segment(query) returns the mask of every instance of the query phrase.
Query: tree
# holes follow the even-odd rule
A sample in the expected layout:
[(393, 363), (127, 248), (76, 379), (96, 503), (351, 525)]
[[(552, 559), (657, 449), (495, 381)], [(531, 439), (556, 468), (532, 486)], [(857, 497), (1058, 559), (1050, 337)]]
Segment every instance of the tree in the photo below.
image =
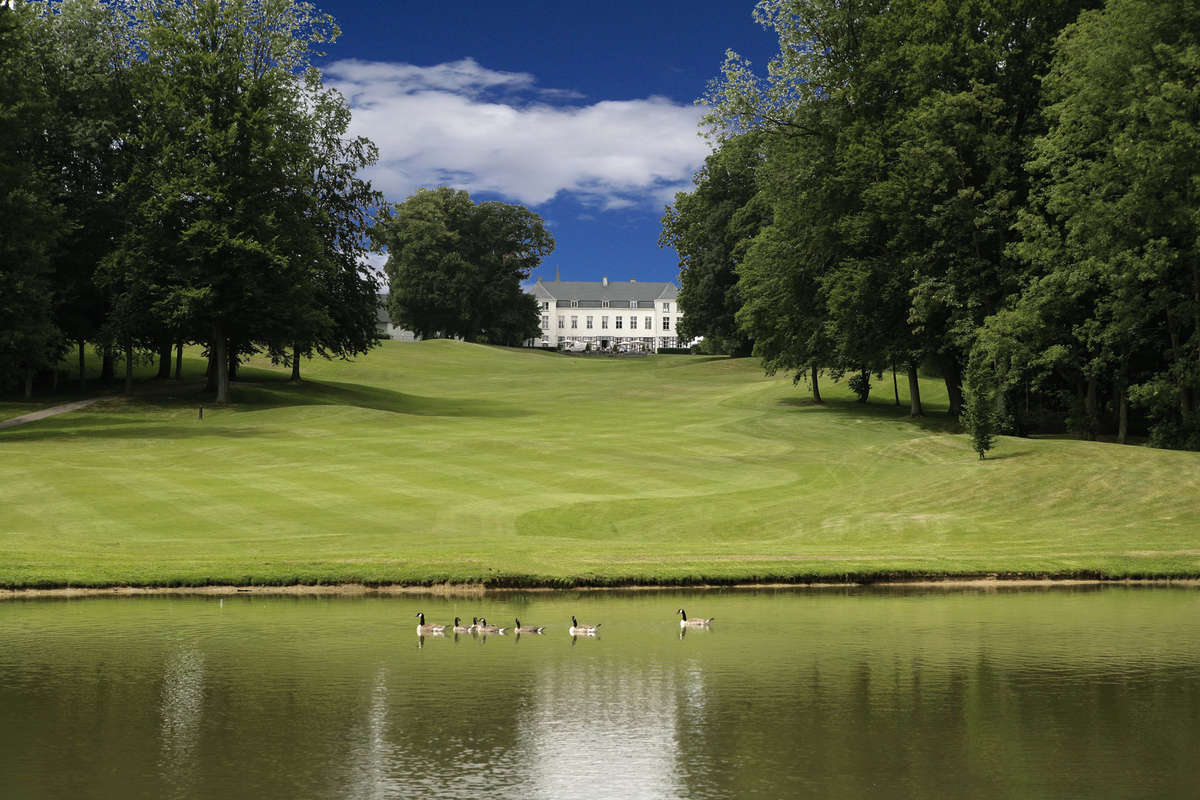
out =
[[(1054, 35), (1087, 1), (973, 0), (760, 0), (754, 16), (778, 34), (779, 50), (760, 79), (736, 53), (728, 54), (722, 80), (709, 87), (710, 128), (726, 139), (751, 129), (769, 132), (768, 158), (759, 175), (780, 176), (765, 182), (780, 235), (822, 245), (818, 250), (802, 244), (797, 255), (813, 262), (823, 301), (824, 323), (838, 369), (874, 371), (899, 362), (907, 366), (913, 415), (921, 413), (917, 366), (930, 357), (940, 362), (954, 414), (961, 405), (961, 366), (980, 324), (1019, 284), (1020, 270), (1007, 251), (1016, 209), (1026, 194), (1027, 179), (1021, 167), (1039, 125), (1037, 75), (1046, 65)], [(775, 313), (763, 307), (757, 327)]]
[(23, 380), (26, 397), (31, 395), (35, 371), (55, 365), (60, 354), (61, 332), (53, 316), (52, 254), (67, 224), (54, 187), (55, 170), (48, 138), (53, 118), (53, 99), (48, 93), (38, 48), (48, 32), (33, 8), (20, 2), (0, 6), (0, 103), (0, 234), (0, 388)]
[(1013, 308), (1029, 319), (1022, 345), (1034, 354), (1034, 364), (1055, 363), (1076, 397), (1075, 429), (1094, 437), (1104, 384), (1115, 386), (1119, 419), (1124, 421), (1131, 399), (1157, 419), (1150, 441), (1167, 446), (1196, 446), (1200, 441), (1200, 204), (1195, 177), (1200, 171), (1200, 74), (1196, 54), (1200, 31), (1200, 11), (1192, 3), (1112, 0), (1101, 10), (1085, 12), (1063, 33), (1053, 65), (1045, 80), (1049, 129), (1036, 143), (1030, 167), (1036, 190), (1020, 225), (1023, 236), (1015, 250), (1036, 273)]
[(521, 206), (491, 201), (475, 204), (467, 192), (440, 186), (437, 190), (422, 190), (394, 208), (375, 228), (375, 238), (390, 251), (386, 267), (390, 288), (388, 307), (393, 319), (423, 337), (448, 336), (475, 342), (515, 345), (536, 335), (539, 328), (536, 301), (521, 290), (521, 283), (553, 248), (555, 242), (538, 215)]
[(685, 340), (703, 336), (716, 352), (743, 355), (751, 353), (753, 342), (738, 325), (734, 317), (743, 304), (737, 285), (738, 269), (754, 236), (770, 221), (771, 207), (759, 190), (757, 172), (763, 160), (763, 135), (758, 130), (723, 141), (694, 178), (695, 190), (676, 194), (674, 203), (665, 209), (659, 246), (672, 246), (678, 253), (681, 285), (678, 301), (685, 314), (677, 334)]
[(55, 317), (67, 339), (77, 344), (79, 352), (79, 378), (82, 386), (86, 341), (105, 346), (104, 333), (113, 299), (94, 280), (99, 262), (112, 248), (127, 215), (116, 187), (128, 177), (131, 165), (128, 135), (136, 123), (137, 112), (132, 97), (135, 54), (120, 11), (97, 0), (63, 0), (38, 5), (46, 33), (40, 52), (45, 89), (52, 98), (54, 119), (48, 130), (51, 158), (55, 166), (54, 190), (68, 223), (51, 257), (56, 298)]
[(191, 338), (208, 342), (218, 402), (228, 402), (231, 353), (261, 344), (278, 349), (286, 344), (344, 355), (369, 347), (375, 306), (374, 281), (358, 267), (367, 206), (376, 196), (353, 173), (373, 159), (373, 149), (364, 140), (342, 141), (349, 117), (337, 110), (342, 98), (324, 90), (310, 62), (318, 46), (338, 35), (331, 17), (318, 14), (310, 4), (277, 0), (137, 0), (130, 23), (144, 57), (138, 83), (139, 124), (129, 137), (137, 162), (122, 189), (131, 210), (125, 231), (101, 269), (121, 313), (114, 315), (114, 332), (121, 340), (134, 343), (156, 327), (189, 331)]
[(993, 446), (993, 439), (996, 427), (995, 400), (981, 380), (972, 374), (966, 388), (967, 401), (961, 421), (971, 437), (973, 449), (978, 453), (980, 460), (984, 459), (986, 454)]

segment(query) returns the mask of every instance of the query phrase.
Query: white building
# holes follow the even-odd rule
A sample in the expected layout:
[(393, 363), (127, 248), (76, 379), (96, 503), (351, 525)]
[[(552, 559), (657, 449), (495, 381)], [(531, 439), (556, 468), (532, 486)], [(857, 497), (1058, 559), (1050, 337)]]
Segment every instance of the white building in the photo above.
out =
[(676, 347), (678, 324), (682, 314), (677, 304), (678, 288), (673, 282), (610, 282), (606, 277), (599, 282), (559, 281), (538, 281), (529, 290), (539, 304), (541, 338), (534, 343), (553, 347), (565, 342), (588, 343), (594, 349), (632, 348), (653, 351), (660, 347)]
[(419, 337), (412, 332), (394, 325), (387, 309), (387, 295), (380, 294), (377, 298), (376, 333), (377, 338), (410, 342), (417, 341)]

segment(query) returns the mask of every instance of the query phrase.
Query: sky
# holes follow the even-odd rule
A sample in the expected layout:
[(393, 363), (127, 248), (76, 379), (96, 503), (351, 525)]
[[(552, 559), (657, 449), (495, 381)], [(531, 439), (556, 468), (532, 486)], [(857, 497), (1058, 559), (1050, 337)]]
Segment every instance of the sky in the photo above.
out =
[(592, 280), (678, 281), (676, 252), (658, 246), (663, 209), (677, 191), (691, 189), (693, 176), (710, 150), (697, 125), (704, 110), (694, 102), (720, 70), (726, 49), (735, 49), (764, 71), (777, 41), (752, 19), (753, 0), (666, 0), (582, 2), (367, 2), (363, 0), (313, 0), (319, 9), (335, 17), (343, 33), (318, 62), (327, 82), (345, 94), (353, 111), (352, 134), (368, 136), (380, 149), (380, 162), (365, 174), (390, 202), (401, 202), (419, 188), (446, 185), (469, 191), (474, 200), (499, 200), (525, 205), (543, 217), (557, 245), (532, 277)]

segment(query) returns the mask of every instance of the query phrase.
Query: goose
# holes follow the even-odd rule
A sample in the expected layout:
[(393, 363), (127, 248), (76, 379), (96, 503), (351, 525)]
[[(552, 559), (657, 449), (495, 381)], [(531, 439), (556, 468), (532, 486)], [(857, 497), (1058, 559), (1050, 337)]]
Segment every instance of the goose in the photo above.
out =
[(417, 632), (419, 635), (432, 634), (439, 634), (444, 633), (446, 626), (444, 625), (426, 624), (423, 612), (418, 612), (416, 615), (418, 619)]
[(571, 619), (572, 624), (569, 630), (570, 635), (574, 636), (579, 635), (594, 635), (597, 631), (601, 624), (580, 624), (572, 614)]
[(468, 633), (473, 631), (475, 626), (474, 619), (472, 625), (469, 626), (461, 624), (460, 618), (456, 616), (454, 619), (454, 624), (452, 630), (457, 633)]
[(500, 627), (488, 624), (485, 618), (480, 618), (478, 625), (477, 630), (483, 633), (502, 634), (508, 629), (504, 627)]
[(680, 627), (694, 627), (707, 626), (712, 622), (714, 618), (688, 618), (683, 608), (679, 608), (676, 613), (681, 614)]
[(544, 626), (522, 626), (518, 618), (514, 618), (515, 626), (513, 630), (517, 633), (536, 634), (541, 634), (544, 630)]

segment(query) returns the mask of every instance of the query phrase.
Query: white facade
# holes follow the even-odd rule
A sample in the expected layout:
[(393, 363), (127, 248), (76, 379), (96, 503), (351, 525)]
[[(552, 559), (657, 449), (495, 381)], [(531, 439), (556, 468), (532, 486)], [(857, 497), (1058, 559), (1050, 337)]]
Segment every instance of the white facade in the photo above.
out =
[(574, 342), (580, 348), (586, 343), (592, 349), (615, 350), (632, 349), (652, 352), (660, 347), (677, 347), (678, 324), (682, 314), (677, 304), (678, 288), (672, 282), (611, 282), (606, 279), (595, 282), (565, 281), (539, 281), (528, 291), (538, 300), (541, 335), (533, 344), (553, 347)]

